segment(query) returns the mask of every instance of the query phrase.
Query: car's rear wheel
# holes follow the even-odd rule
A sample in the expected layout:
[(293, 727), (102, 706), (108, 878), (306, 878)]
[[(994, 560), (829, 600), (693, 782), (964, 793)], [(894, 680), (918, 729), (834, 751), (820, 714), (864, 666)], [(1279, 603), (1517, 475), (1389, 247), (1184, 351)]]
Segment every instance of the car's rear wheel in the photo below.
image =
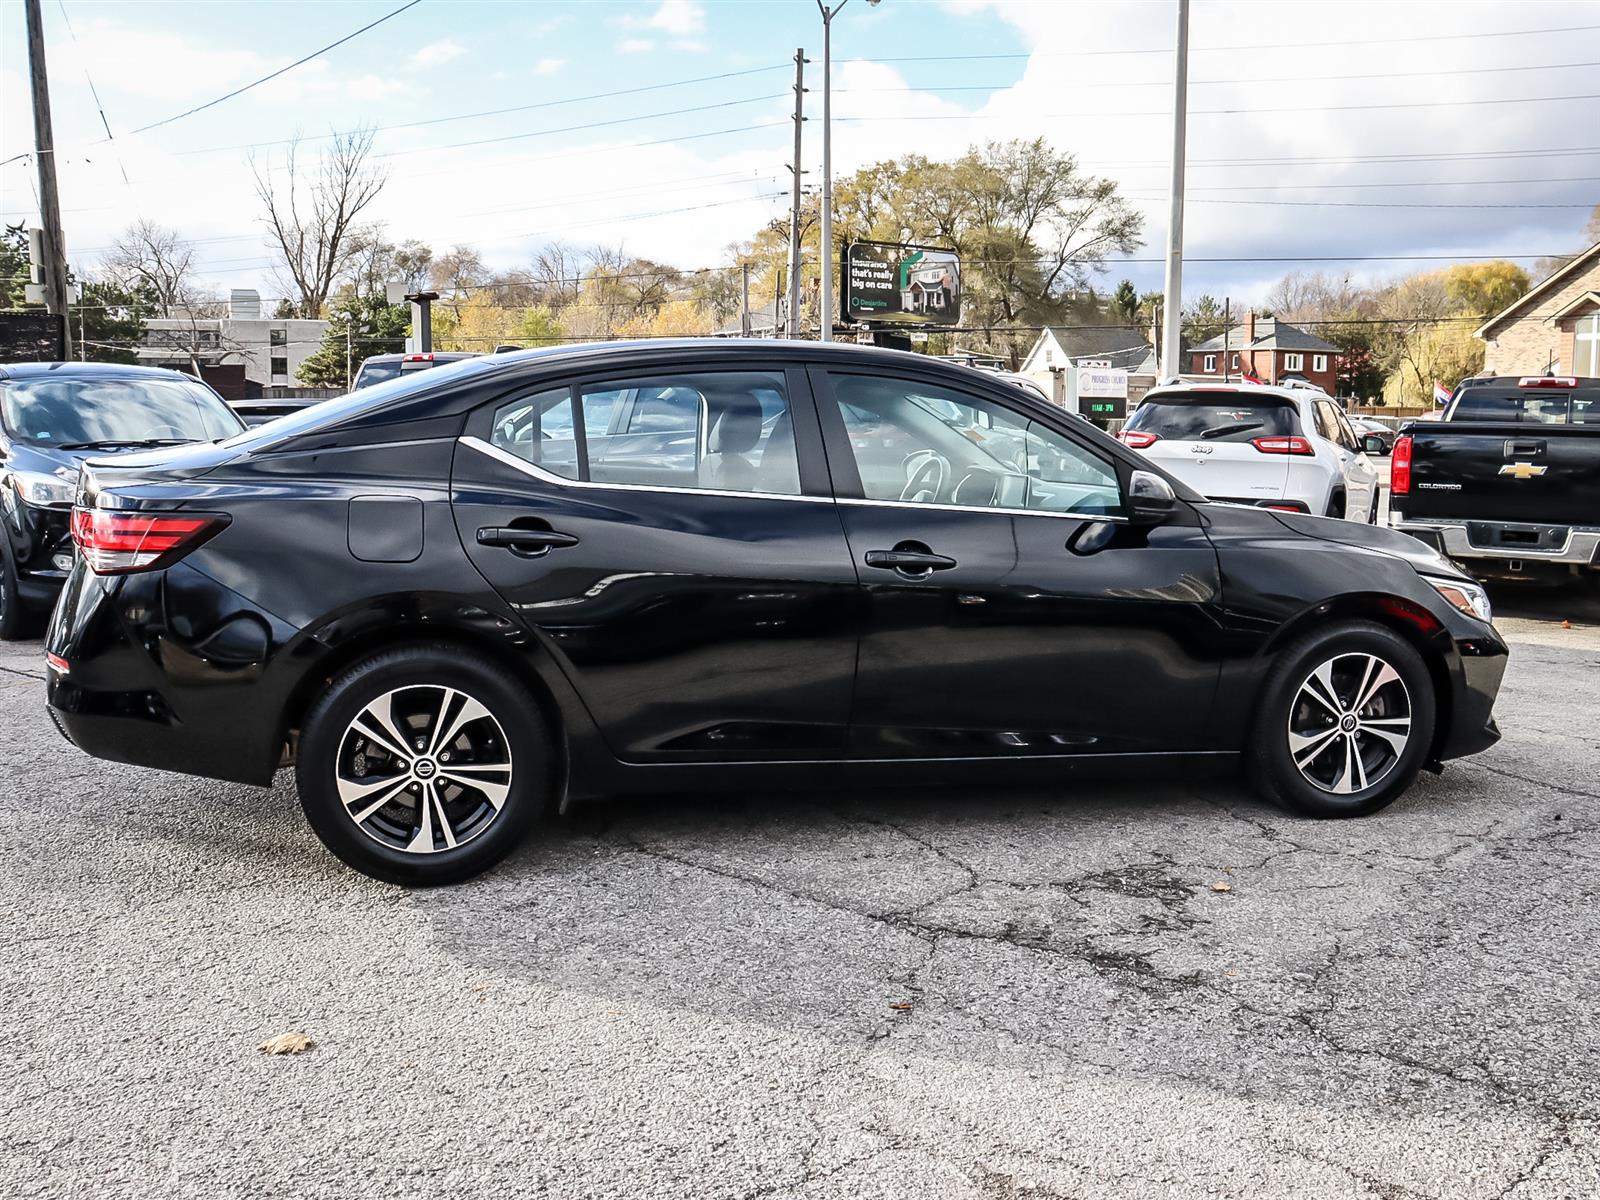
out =
[(1412, 784), (1432, 745), (1436, 711), (1433, 681), (1419, 653), (1397, 633), (1373, 622), (1350, 622), (1304, 636), (1285, 649), (1266, 680), (1248, 754), (1256, 781), (1269, 796), (1297, 812), (1320, 817), (1363, 816), (1388, 805)]
[(514, 849), (551, 802), (554, 773), (550, 738), (535, 703), (520, 683), (488, 658), (459, 647), (425, 644), (382, 652), (343, 671), (312, 706), (303, 722), (295, 771), (301, 803), (313, 829), (329, 850), (353, 868), (379, 879), (411, 886), (459, 882), (488, 868)]

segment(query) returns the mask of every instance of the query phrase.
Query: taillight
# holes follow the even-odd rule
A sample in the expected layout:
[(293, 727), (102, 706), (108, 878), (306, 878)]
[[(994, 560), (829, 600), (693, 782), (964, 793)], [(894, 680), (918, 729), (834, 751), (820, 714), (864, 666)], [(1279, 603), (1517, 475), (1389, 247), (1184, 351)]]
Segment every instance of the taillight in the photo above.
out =
[(1311, 444), (1306, 438), (1298, 436), (1288, 436), (1286, 437), (1264, 437), (1253, 439), (1251, 443), (1258, 452), (1270, 454), (1303, 455), (1307, 456), (1315, 454)]
[(72, 511), (71, 536), (91, 570), (98, 574), (123, 574), (167, 566), (195, 548), (223, 527), (227, 518), (213, 514), (147, 514), (77, 507)]
[(1391, 462), (1391, 495), (1408, 495), (1410, 490), (1413, 447), (1413, 439), (1410, 434), (1398, 437), (1392, 449)]
[(1159, 435), (1140, 431), (1130, 431), (1124, 430), (1117, 435), (1119, 440), (1131, 448), (1142, 449), (1151, 445), (1159, 439)]
[(420, 353), (406, 354), (402, 360), (404, 362), (434, 362), (434, 355), (432, 352), (424, 352)]
[(1534, 388), (1576, 388), (1579, 380), (1575, 377), (1538, 376), (1540, 377), (1523, 377), (1519, 379), (1518, 387), (1523, 389)]

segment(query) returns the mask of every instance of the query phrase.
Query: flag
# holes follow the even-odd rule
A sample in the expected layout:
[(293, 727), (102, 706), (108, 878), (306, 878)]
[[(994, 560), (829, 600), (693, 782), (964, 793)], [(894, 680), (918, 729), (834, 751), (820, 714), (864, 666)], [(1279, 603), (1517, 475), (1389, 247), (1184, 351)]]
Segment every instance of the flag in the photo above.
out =
[(1264, 382), (1251, 371), (1247, 369), (1241, 372), (1242, 380), (1248, 383), (1260, 385)]
[(1448, 405), (1452, 397), (1452, 391), (1436, 381), (1433, 387), (1435, 405), (1442, 406)]

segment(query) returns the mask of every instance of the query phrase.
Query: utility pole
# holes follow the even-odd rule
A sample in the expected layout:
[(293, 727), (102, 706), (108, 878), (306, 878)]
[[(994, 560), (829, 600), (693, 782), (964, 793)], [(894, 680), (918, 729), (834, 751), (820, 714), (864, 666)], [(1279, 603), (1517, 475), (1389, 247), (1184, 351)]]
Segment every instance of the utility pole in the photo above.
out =
[(1223, 377), (1224, 382), (1229, 382), (1229, 337), (1231, 328), (1230, 305), (1230, 298), (1224, 297), (1224, 326), (1222, 351)]
[(68, 282), (60, 210), (41, 13), (39, 0), (25, 0), (26, 23), (33, 106), (36, 158), (42, 222), (45, 277), (40, 281), (44, 287), (47, 311), (62, 317), (63, 359), (71, 359), (71, 332), (68, 317)]
[(748, 261), (741, 263), (741, 336), (748, 339), (751, 335), (750, 286), (750, 264)]
[(800, 317), (801, 309), (801, 243), (802, 149), (803, 106), (803, 70), (805, 62), (803, 48), (797, 48), (795, 55), (795, 77), (794, 88), (795, 100), (792, 174), (793, 178), (791, 222), (789, 253), (789, 305), (787, 332), (791, 340), (801, 337)]
[(1177, 16), (1172, 156), (1169, 195), (1169, 223), (1164, 285), (1164, 305), (1167, 317), (1163, 333), (1159, 369), (1161, 378), (1175, 378), (1181, 374), (1182, 273), (1187, 71), (1189, 0), (1177, 0)]
[(819, 340), (825, 343), (832, 341), (833, 309), (833, 290), (831, 135), (831, 19), (848, 0), (843, 0), (831, 10), (818, 0), (823, 19), (824, 50), (823, 55), (823, 125), (819, 303)]

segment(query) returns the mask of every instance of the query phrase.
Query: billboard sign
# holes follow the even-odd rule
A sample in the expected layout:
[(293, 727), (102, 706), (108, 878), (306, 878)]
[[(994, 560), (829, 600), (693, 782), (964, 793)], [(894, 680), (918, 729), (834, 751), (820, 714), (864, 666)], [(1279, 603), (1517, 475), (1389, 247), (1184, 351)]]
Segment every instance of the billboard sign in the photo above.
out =
[(876, 242), (854, 242), (846, 249), (844, 282), (845, 318), (859, 322), (935, 326), (952, 326), (960, 323), (960, 265), (956, 253), (948, 249)]

